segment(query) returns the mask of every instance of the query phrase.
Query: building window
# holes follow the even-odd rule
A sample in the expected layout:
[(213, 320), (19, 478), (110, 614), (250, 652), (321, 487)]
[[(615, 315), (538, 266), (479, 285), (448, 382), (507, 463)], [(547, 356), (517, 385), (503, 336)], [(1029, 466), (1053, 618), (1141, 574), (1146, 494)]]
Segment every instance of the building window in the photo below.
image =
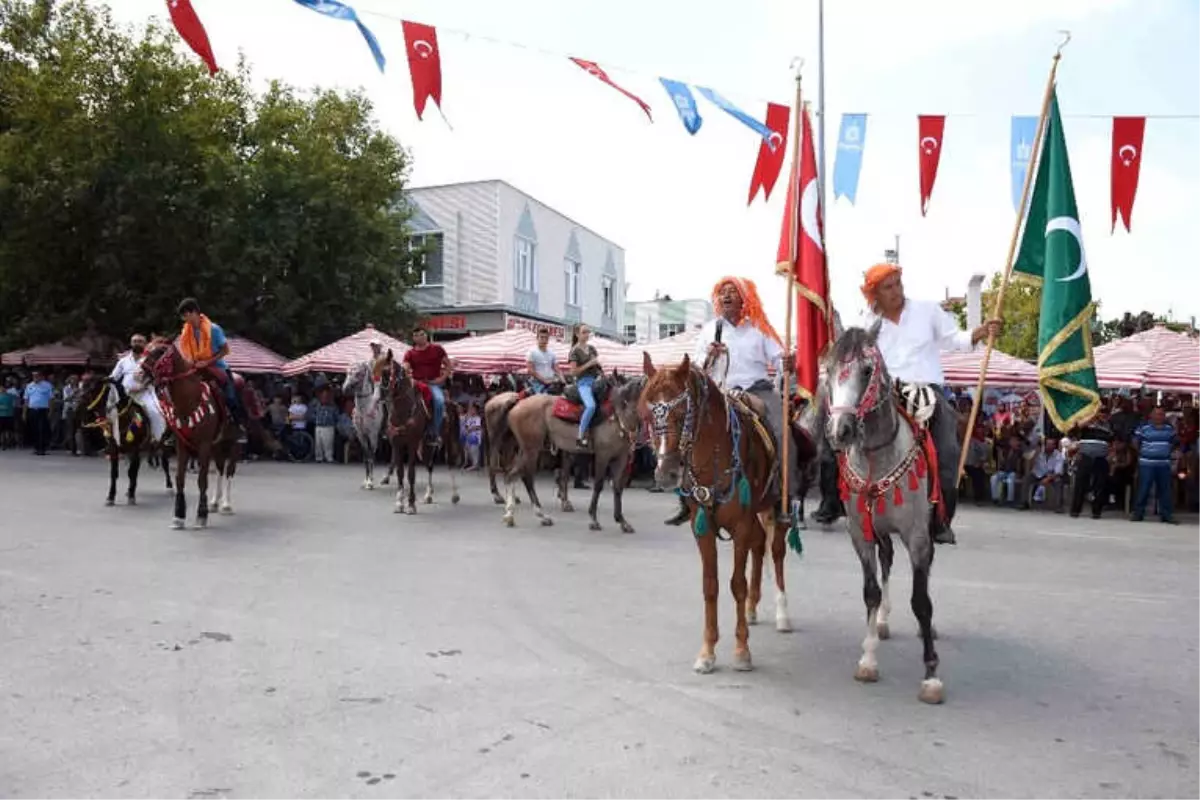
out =
[(409, 239), (410, 250), (413, 254), (413, 269), (420, 277), (418, 286), (442, 286), (444, 281), (443, 256), (443, 235), (438, 233), (412, 235)]
[(602, 312), (604, 317), (615, 317), (615, 282), (613, 278), (605, 276), (602, 281)]
[(533, 242), (521, 237), (516, 237), (514, 248), (514, 284), (517, 291), (535, 292), (537, 288), (535, 257), (535, 246)]
[(685, 332), (687, 326), (683, 323), (661, 323), (659, 326), (659, 339), (664, 339), (672, 337)]
[(572, 306), (581, 307), (582, 264), (569, 258), (564, 260), (565, 304)]
[(628, 325), (624, 326), (624, 337), (626, 340), (632, 342), (637, 340), (637, 326), (635, 325)]

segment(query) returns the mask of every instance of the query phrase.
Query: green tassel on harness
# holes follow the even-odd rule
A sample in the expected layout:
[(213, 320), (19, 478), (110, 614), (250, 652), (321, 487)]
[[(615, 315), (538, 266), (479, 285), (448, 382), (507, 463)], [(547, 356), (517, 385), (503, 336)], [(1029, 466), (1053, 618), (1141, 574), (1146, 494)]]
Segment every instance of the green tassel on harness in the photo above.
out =
[(706, 509), (701, 505), (697, 510), (694, 520), (693, 529), (694, 537), (701, 538), (708, 533), (708, 522)]
[(738, 499), (740, 504), (745, 507), (751, 505), (751, 488), (748, 479), (743, 475), (738, 482)]
[(786, 540), (791, 549), (799, 555), (803, 555), (803, 545), (798, 525), (794, 524), (789, 529)]

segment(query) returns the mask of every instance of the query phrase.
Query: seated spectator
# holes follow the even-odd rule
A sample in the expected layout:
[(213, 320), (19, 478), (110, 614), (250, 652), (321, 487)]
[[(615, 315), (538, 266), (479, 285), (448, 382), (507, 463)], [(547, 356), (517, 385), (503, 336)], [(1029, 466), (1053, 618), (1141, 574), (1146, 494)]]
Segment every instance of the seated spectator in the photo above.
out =
[(976, 424), (969, 443), (967, 457), (964, 470), (971, 483), (972, 489), (972, 499), (976, 505), (983, 505), (990, 497), (986, 470), (989, 458), (990, 443), (987, 439), (985, 426), (982, 422)]
[[(1016, 485), (1022, 474), (1024, 463), (1024, 457), (1021, 438), (1019, 434), (1013, 433), (1008, 437), (1007, 443), (1001, 446), (997, 456), (996, 472), (992, 475), (991, 484), (991, 491), (994, 502), (998, 505), (1006, 503), (1010, 505), (1015, 504), (1016, 496)], [(1006, 494), (1001, 491), (1002, 486), (1007, 488)]]
[(1065, 462), (1057, 440), (1048, 436), (1035, 456), (1023, 480), (1021, 493), (1022, 501), (1021, 508), (1027, 510), (1031, 507), (1031, 502), (1037, 502), (1036, 492), (1044, 496), (1044, 503), (1047, 508), (1053, 507), (1056, 513), (1063, 512)]

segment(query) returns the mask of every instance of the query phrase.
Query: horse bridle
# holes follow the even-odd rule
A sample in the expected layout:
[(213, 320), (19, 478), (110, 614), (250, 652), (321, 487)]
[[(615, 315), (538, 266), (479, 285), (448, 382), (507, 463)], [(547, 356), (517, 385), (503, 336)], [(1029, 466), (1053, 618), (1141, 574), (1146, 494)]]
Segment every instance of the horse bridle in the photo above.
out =
[[(832, 421), (837, 413), (852, 413), (860, 422), (879, 409), (885, 399), (888, 388), (883, 378), (886, 371), (879, 348), (869, 345), (860, 352), (871, 364), (871, 376), (868, 384), (855, 406), (838, 406), (830, 405), (828, 419)], [(860, 361), (852, 356), (840, 362), (838, 370), (838, 381), (845, 381), (853, 364)], [(892, 433), (883, 444), (868, 448), (864, 447), (865, 451), (874, 451), (890, 444), (898, 436), (900, 423), (896, 419)]]

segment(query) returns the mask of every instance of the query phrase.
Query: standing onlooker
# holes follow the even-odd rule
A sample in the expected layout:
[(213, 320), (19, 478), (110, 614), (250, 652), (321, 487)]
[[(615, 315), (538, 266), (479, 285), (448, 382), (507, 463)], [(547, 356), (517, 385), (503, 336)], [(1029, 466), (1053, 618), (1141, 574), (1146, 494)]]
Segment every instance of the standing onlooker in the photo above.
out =
[(308, 420), (308, 407), (302, 394), (296, 394), (287, 410), (288, 422), (293, 430), (306, 431)]
[(0, 449), (7, 450), (17, 444), (16, 429), (17, 390), (13, 387), (13, 378), (6, 380), (7, 386), (0, 390)]
[(76, 420), (76, 413), (78, 405), (79, 394), (78, 378), (70, 374), (65, 380), (62, 390), (62, 407), (60, 432), (61, 436), (60, 446), (70, 449), (73, 455), (78, 455), (75, 432), (77, 427)]
[(26, 414), (26, 421), (35, 450), (35, 455), (45, 456), (49, 442), (49, 413), (54, 390), (53, 384), (46, 380), (41, 370), (34, 370), (32, 381), (25, 388), (24, 395)]
[[(997, 463), (996, 470), (991, 479), (991, 490), (994, 501), (998, 506), (1006, 502), (1011, 505), (1015, 502), (1015, 495), (1016, 483), (1021, 476), (1023, 461), (1022, 438), (1018, 433), (1012, 433), (1008, 438), (1007, 444), (1000, 447), (996, 459)], [(1006, 493), (1001, 491), (1001, 486), (1006, 487)]]
[(1133, 438), (1139, 454), (1138, 473), (1138, 489), (1132, 519), (1137, 522), (1143, 520), (1152, 485), (1155, 490), (1160, 519), (1165, 523), (1177, 524), (1173, 517), (1173, 504), (1171, 454), (1179, 444), (1179, 438), (1174, 429), (1165, 423), (1165, 410), (1160, 406), (1153, 409), (1149, 422), (1137, 428)]
[(277, 393), (267, 408), (267, 415), (270, 422), (272, 433), (278, 437), (282, 435), (288, 423), (288, 408), (285, 403), (283, 395)]
[(1099, 519), (1107, 497), (1110, 466), (1108, 460), (1109, 447), (1114, 435), (1106, 421), (1098, 416), (1080, 428), (1078, 435), (1072, 438), (1077, 455), (1075, 476), (1070, 509), (1070, 516), (1079, 517), (1088, 491), (1092, 493), (1092, 519)]
[(328, 388), (324, 388), (320, 393), (313, 411), (315, 450), (315, 462), (320, 463), (334, 463), (335, 430), (338, 418), (338, 410), (332, 399), (332, 391)]
[(476, 404), (472, 402), (468, 405), (466, 413), (461, 421), (461, 440), (467, 456), (467, 470), (478, 470), (481, 466), (482, 422)]

